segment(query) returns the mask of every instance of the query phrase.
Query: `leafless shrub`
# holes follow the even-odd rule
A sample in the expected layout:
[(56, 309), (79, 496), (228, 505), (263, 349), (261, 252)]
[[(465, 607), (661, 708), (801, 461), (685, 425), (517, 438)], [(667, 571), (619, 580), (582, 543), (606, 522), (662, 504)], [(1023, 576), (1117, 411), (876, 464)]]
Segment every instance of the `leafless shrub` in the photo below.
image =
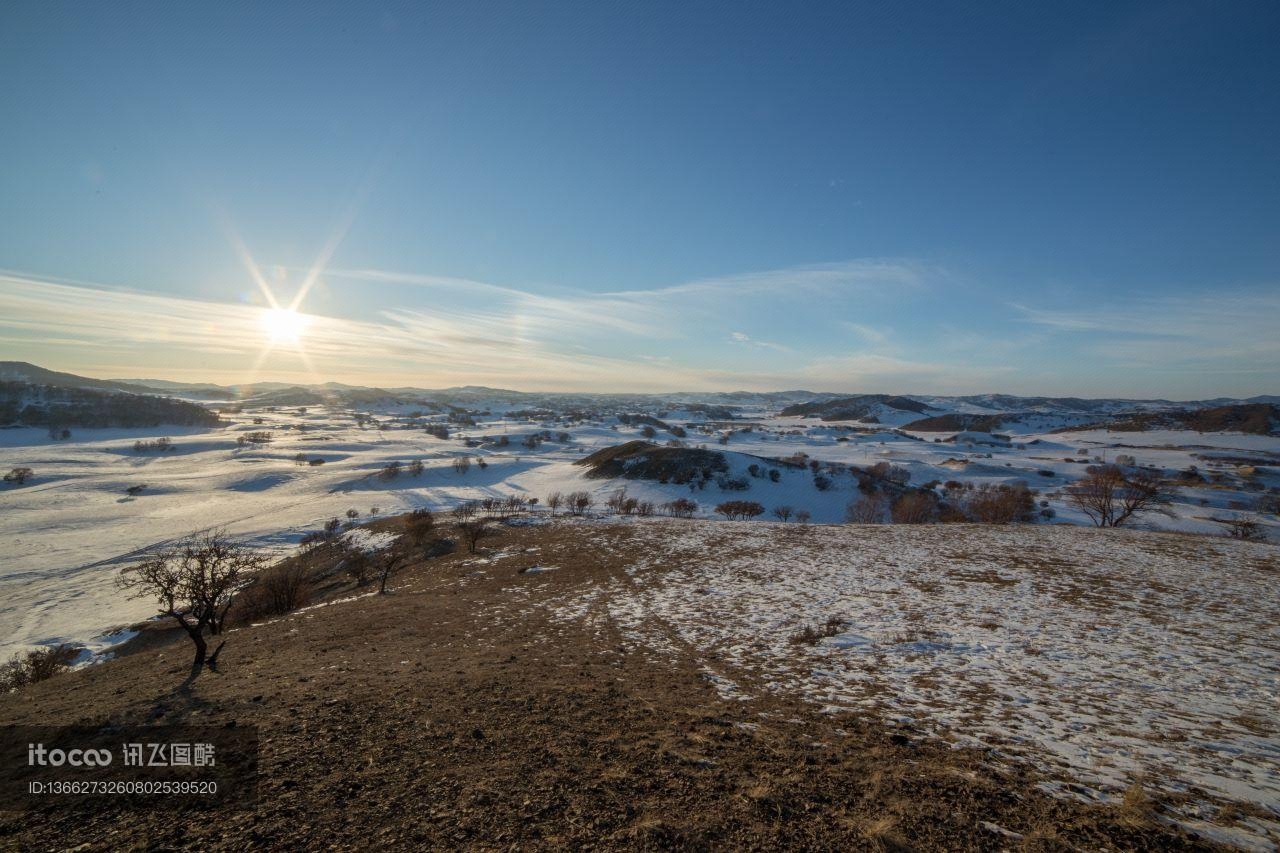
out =
[(833, 615), (820, 625), (813, 625), (805, 624), (789, 638), (790, 643), (797, 644), (813, 645), (825, 638), (835, 636), (843, 632), (848, 624), (847, 620)]
[(564, 504), (565, 500), (564, 495), (560, 492), (556, 491), (549, 495), (546, 500), (546, 504), (550, 508), (553, 515)]
[(901, 485), (907, 484), (910, 480), (910, 472), (905, 467), (894, 465), (886, 461), (880, 461), (870, 467), (869, 472), (875, 477)]
[(627, 500), (627, 491), (625, 487), (621, 487), (606, 499), (606, 507), (610, 510), (616, 513), (620, 513), (624, 504)]
[(341, 567), (357, 586), (365, 586), (371, 578), (372, 568), (370, 556), (366, 551), (356, 548), (348, 548), (341, 562)]
[(467, 521), (460, 521), (454, 525), (455, 529), (466, 544), (470, 554), (476, 553), (479, 540), (490, 532), (489, 523), (486, 519), (475, 519)]
[(460, 474), (465, 474), (469, 471), (471, 464), (470, 456), (460, 456), (455, 458), (454, 459), (452, 465), (455, 471)]
[(869, 495), (863, 495), (850, 502), (845, 508), (845, 522), (853, 524), (878, 524), (886, 521), (887, 511), (886, 501), (881, 497)]
[(794, 512), (794, 508), (788, 505), (781, 505), (773, 509), (772, 514), (781, 522), (787, 522)]
[(984, 483), (971, 490), (966, 490), (958, 506), (968, 520), (978, 523), (1003, 524), (1030, 520), (1035, 509), (1034, 498), (1030, 490), (1023, 484), (994, 484)]
[(810, 521), (812, 516), (810, 512), (806, 510), (798, 510), (795, 514), (796, 521), (802, 525), (806, 525)]
[(937, 518), (938, 512), (937, 501), (931, 494), (917, 491), (904, 494), (893, 503), (891, 509), (891, 518), (894, 524), (925, 524), (934, 522)]
[(421, 550), (434, 538), (436, 523), (433, 513), (429, 509), (421, 508), (415, 510), (409, 514), (407, 521), (408, 534), (414, 547)]
[(568, 506), (573, 515), (578, 516), (582, 516), (589, 510), (593, 503), (593, 499), (590, 493), (581, 491), (571, 493), (568, 497)]
[(310, 597), (311, 585), (305, 565), (300, 561), (291, 561), (268, 568), (259, 573), (235, 598), (234, 612), (238, 622), (249, 622), (281, 615), (291, 612), (306, 604)]
[(1255, 520), (1246, 518), (1240, 518), (1220, 519), (1216, 518), (1212, 520), (1218, 524), (1225, 526), (1226, 530), (1224, 535), (1229, 538), (1247, 541), (1266, 541), (1267, 537), (1263, 526)]
[(393, 549), (389, 549), (377, 555), (375, 568), (379, 582), (379, 594), (386, 594), (389, 581), (394, 574), (409, 564), (411, 557), (409, 553)]
[(3, 479), (6, 483), (14, 483), (20, 486), (22, 485), (34, 476), (32, 468), (26, 467), (15, 467), (6, 474)]
[(10, 692), (48, 679), (67, 669), (78, 654), (78, 649), (69, 645), (62, 644), (55, 646), (47, 646), (16, 653), (5, 663), (0, 665), (0, 694)]
[(686, 498), (679, 498), (663, 504), (663, 508), (671, 517), (689, 519), (698, 511), (698, 506), (697, 502)]
[(722, 503), (715, 507), (715, 511), (729, 520), (744, 520), (756, 517), (764, 513), (765, 509), (762, 504), (752, 501), (735, 500)]

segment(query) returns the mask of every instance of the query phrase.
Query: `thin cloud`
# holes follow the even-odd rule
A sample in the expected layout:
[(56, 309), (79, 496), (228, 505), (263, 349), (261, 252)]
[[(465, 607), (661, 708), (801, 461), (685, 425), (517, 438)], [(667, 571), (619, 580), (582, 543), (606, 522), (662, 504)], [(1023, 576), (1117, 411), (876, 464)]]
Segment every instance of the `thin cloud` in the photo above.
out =
[(748, 345), (759, 348), (771, 350), (784, 353), (791, 353), (795, 351), (781, 344), (769, 341), (755, 339), (740, 331), (735, 331), (730, 333), (728, 339), (731, 343)]

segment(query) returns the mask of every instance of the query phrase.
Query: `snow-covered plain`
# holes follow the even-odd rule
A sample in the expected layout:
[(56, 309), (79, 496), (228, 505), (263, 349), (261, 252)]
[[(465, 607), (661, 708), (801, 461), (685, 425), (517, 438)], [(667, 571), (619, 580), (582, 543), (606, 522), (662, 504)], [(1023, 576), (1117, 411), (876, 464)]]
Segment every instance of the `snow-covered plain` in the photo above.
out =
[[(679, 497), (693, 498), (708, 517), (717, 503), (734, 498), (809, 511), (815, 523), (838, 523), (857, 489), (851, 474), (833, 474), (830, 490), (819, 491), (810, 472), (781, 466), (778, 482), (748, 475), (747, 466), (800, 452), (823, 463), (864, 466), (883, 460), (908, 468), (914, 484), (931, 481), (1026, 482), (1050, 503), (1058, 521), (1086, 523), (1055, 494), (1094, 460), (1125, 453), (1172, 473), (1193, 464), (1221, 481), (1183, 490), (1168, 516), (1150, 515), (1141, 524), (1157, 528), (1219, 534), (1222, 528), (1210, 519), (1247, 513), (1261, 489), (1280, 486), (1273, 464), (1280, 460), (1280, 439), (1265, 436), (1182, 432), (1017, 434), (1007, 447), (975, 441), (939, 442), (952, 434), (867, 431), (868, 426), (780, 416), (766, 407), (743, 407), (728, 424), (693, 411), (662, 411), (666, 423), (687, 426), (686, 444), (725, 451), (733, 476), (748, 478), (750, 490), (724, 492), (713, 482), (700, 490), (654, 482), (587, 479), (575, 462), (594, 450), (641, 437), (641, 426), (621, 424), (613, 416), (586, 421), (565, 415), (539, 420), (504, 416), (512, 407), (496, 402), (470, 407), (488, 413), (442, 440), (413, 425), (412, 406), (390, 404), (360, 410), (375, 420), (362, 426), (353, 409), (336, 406), (289, 407), (244, 405), (244, 411), (225, 415), (228, 425), (212, 429), (76, 430), (70, 440), (52, 442), (42, 429), (0, 429), (2, 467), (29, 466), (36, 475), (23, 486), (0, 486), (0, 656), (30, 645), (69, 642), (102, 646), (99, 636), (152, 614), (149, 602), (129, 599), (113, 583), (120, 566), (189, 533), (216, 527), (283, 554), (328, 518), (356, 509), (362, 518), (420, 507), (439, 509), (470, 499), (516, 494), (543, 499), (553, 491), (591, 491), (602, 506), (605, 496), (625, 484), (631, 496), (660, 503)], [(383, 479), (378, 474), (389, 462), (422, 460), (424, 473)], [(173, 438), (169, 451), (134, 452), (136, 439)], [(526, 449), (520, 439), (544, 430), (569, 437)], [(264, 429), (274, 435), (271, 444), (240, 446), (238, 437)], [(462, 439), (505, 436), (510, 444), (469, 447)], [(486, 461), (460, 474), (452, 465), (459, 455)], [(1247, 479), (1237, 471), (1242, 457), (1261, 466)], [(1050, 429), (1062, 421), (1044, 417), (1020, 428)], [(1273, 540), (1280, 540), (1275, 518), (1263, 519)], [(887, 422), (916, 416), (880, 410)], [(666, 442), (673, 436), (660, 428), (653, 441)], [(323, 465), (297, 464), (298, 453)], [(146, 486), (134, 497), (125, 489)]]
[[(634, 555), (624, 580), (571, 588), (548, 605), (561, 620), (609, 618), (635, 650), (660, 658), (681, 646), (704, 659), (706, 677), (729, 700), (745, 700), (774, 691), (799, 695), (831, 711), (872, 709), (907, 728), (1030, 760), (1046, 772), (1053, 793), (1113, 801), (1133, 782), (1174, 796), (1179, 822), (1222, 841), (1270, 850), (1280, 838), (1280, 632), (1280, 555), (1273, 546), (1194, 537), (1053, 526), (852, 526), (807, 529), (797, 525), (657, 521), (631, 525), (623, 549)], [(1217, 810), (1225, 802), (1250, 803), (1264, 811), (1229, 821)], [(805, 626), (821, 627), (832, 619), (834, 635), (804, 643), (795, 636)], [(620, 551), (612, 531), (601, 531), (600, 547)]]

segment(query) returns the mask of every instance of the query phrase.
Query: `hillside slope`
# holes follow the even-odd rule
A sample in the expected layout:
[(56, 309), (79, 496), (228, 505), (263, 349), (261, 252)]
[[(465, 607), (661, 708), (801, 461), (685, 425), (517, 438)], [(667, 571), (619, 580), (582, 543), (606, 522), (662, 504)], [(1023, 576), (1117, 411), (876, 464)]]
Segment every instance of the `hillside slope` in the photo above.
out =
[[(653, 848), (995, 849), (1004, 846), (1142, 849), (1204, 846), (1141, 806), (1117, 807), (1118, 790), (1140, 772), (1164, 816), (1215, 838), (1262, 843), (1280, 827), (1261, 802), (1275, 802), (1274, 777), (1267, 777), (1278, 736), (1266, 694), (1277, 678), (1275, 549), (1199, 538), (1046, 527), (824, 527), (667, 521), (607, 524), (564, 521), (502, 528), (477, 557), (459, 552), (408, 568), (385, 597), (335, 590), (333, 604), (232, 631), (220, 674), (207, 673), (182, 690), (186, 647), (155, 647), (0, 698), (0, 724), (80, 721), (259, 726), (262, 748), (258, 811), (190, 821), (177, 809), (72, 811), (54, 802), (31, 813), (0, 815), (0, 836), (24, 848), (134, 844), (222, 849), (288, 845), (323, 836), (329, 844), (410, 848), (475, 846)], [(792, 641), (802, 624), (840, 618), (839, 633), (815, 643)], [(1179, 780), (1208, 786), (1193, 796)], [(398, 518), (376, 525), (394, 533)]]

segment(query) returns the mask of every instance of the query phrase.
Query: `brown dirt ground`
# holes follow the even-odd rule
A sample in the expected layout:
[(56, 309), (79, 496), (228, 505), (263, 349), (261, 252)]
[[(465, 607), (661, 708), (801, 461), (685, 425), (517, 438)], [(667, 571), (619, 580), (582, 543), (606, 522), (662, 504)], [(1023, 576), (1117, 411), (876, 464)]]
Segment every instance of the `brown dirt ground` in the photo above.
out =
[[(602, 637), (582, 622), (550, 622), (521, 592), (536, 596), (620, 574), (627, 562), (627, 526), (608, 528), (616, 548), (585, 544), (584, 526), (503, 527), (482, 549), (541, 549), (497, 563), (481, 576), (460, 552), (413, 565), (394, 579), (392, 592), (326, 607), (231, 633), (219, 673), (204, 673), (185, 690), (189, 649), (178, 636), (171, 644), (152, 637), (119, 659), (0, 698), (0, 724), (132, 723), (258, 726), (261, 734), (261, 772), (257, 810), (208, 814), (167, 809), (120, 811), (111, 804), (0, 814), (0, 848), (25, 850), (449, 848), (937, 850), (1206, 849), (1204, 844), (1164, 825), (1143, 811), (1058, 800), (1036, 791), (1034, 771), (885, 725), (874, 717), (823, 715), (804, 702), (772, 697), (733, 702), (721, 700), (690, 657), (657, 663), (625, 650), (618, 633)], [(533, 583), (516, 570), (537, 561), (559, 566)]]

